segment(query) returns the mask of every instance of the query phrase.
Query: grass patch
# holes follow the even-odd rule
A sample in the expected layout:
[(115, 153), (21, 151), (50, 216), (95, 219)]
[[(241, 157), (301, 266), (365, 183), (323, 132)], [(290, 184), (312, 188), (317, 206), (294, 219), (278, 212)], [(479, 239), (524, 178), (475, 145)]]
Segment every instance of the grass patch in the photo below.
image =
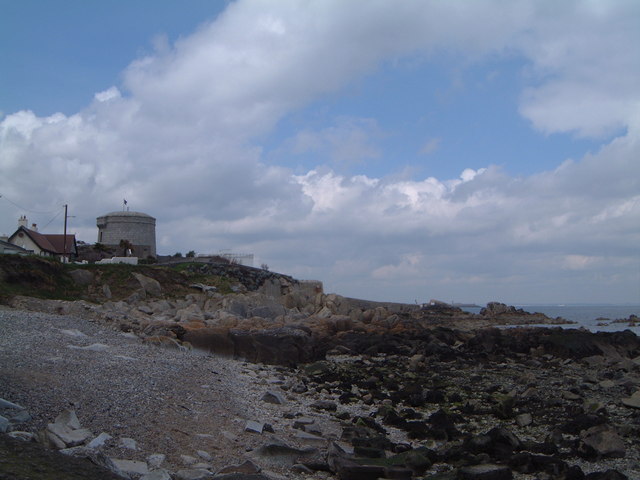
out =
[[(23, 295), (46, 299), (77, 300), (81, 299), (99, 302), (106, 300), (101, 290), (104, 285), (108, 285), (114, 300), (125, 299), (141, 287), (133, 273), (139, 273), (158, 281), (167, 297), (172, 298), (182, 297), (187, 294), (198, 292), (189, 286), (196, 283), (213, 286), (222, 294), (232, 293), (232, 286), (236, 280), (222, 276), (206, 274), (194, 270), (191, 263), (168, 266), (115, 264), (63, 264), (58, 261), (36, 256), (0, 255), (0, 302), (5, 303), (14, 295)], [(91, 272), (91, 281), (81, 286), (72, 279), (71, 272), (79, 269)]]
[(40, 298), (74, 300), (83, 294), (83, 288), (76, 284), (60, 262), (36, 256), (22, 256), (5, 254), (0, 256), (0, 301), (5, 301), (13, 295), (26, 295)]

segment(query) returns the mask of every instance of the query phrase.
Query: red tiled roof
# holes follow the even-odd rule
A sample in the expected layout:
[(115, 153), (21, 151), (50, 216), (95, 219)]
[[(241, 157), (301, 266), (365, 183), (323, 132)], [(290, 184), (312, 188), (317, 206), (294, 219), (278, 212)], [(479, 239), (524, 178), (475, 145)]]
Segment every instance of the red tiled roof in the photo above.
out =
[[(56, 253), (60, 253), (64, 251), (65, 239), (63, 234), (43, 234), (47, 239), (51, 245), (55, 248)], [(75, 241), (76, 243), (75, 235), (71, 234), (66, 234), (66, 254), (76, 254)]]
[[(44, 234), (28, 229), (25, 227), (20, 227), (18, 230), (13, 236), (20, 231), (22, 231), (30, 237), (39, 247), (41, 249), (54, 254), (62, 254), (64, 251), (64, 234)], [(66, 254), (76, 254), (76, 240), (74, 234), (66, 234)]]

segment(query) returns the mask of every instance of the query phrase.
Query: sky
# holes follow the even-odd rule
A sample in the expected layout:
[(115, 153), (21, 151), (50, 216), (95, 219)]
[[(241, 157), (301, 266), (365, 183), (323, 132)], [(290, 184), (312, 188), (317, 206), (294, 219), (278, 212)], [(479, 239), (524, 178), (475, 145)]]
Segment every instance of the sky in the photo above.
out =
[(88, 244), (97, 242), (96, 217), (127, 207), (157, 218), (157, 253), (254, 253), (255, 263), (300, 279), (322, 280), (326, 292), (374, 300), (419, 303), (430, 301), (530, 303), (640, 303), (640, 55), (640, 2), (633, 0), (484, 0), (480, 1), (394, 0), (164, 1), (0, 0), (0, 235), (13, 233), (22, 214), (46, 233), (62, 233), (64, 204), (69, 205), (69, 231)]

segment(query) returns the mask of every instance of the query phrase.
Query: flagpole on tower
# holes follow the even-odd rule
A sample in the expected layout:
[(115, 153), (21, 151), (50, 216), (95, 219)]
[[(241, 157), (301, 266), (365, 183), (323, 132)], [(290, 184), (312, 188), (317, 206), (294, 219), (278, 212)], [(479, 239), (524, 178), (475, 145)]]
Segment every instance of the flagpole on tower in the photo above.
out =
[(125, 199), (123, 199), (123, 211), (127, 210), (126, 209), (127, 204), (127, 200)]

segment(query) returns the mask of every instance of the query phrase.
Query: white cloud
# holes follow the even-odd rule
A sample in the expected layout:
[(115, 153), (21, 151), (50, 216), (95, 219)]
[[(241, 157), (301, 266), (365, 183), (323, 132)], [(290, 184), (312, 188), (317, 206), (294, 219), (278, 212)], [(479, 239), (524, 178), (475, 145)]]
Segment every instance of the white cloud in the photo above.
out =
[(538, 128), (549, 133), (575, 131), (578, 135), (599, 137), (613, 134), (627, 126), (640, 109), (640, 91), (637, 80), (640, 75), (640, 63), (635, 52), (628, 46), (640, 43), (640, 31), (637, 27), (637, 20), (640, 16), (640, 3), (630, 0), (616, 2), (535, 2), (535, 23), (520, 36), (520, 46), (532, 63), (531, 74), (538, 84), (527, 88), (523, 95), (521, 111)]
[(101, 102), (105, 102), (116, 98), (120, 98), (121, 94), (117, 87), (111, 87), (104, 91), (96, 93), (94, 97), (97, 101)]

